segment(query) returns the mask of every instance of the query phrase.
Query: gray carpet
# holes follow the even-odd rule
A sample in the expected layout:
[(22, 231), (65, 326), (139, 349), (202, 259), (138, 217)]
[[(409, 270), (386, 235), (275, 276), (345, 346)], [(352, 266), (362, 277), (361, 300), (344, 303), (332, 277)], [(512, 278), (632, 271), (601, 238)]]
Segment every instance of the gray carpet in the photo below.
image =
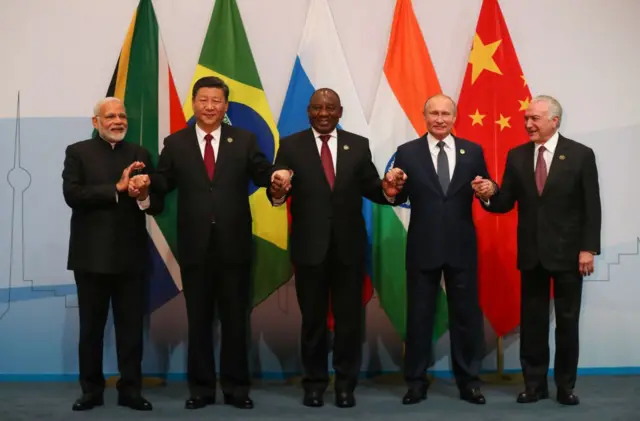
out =
[[(252, 410), (242, 410), (218, 404), (196, 411), (183, 410), (183, 406), (187, 391), (185, 383), (172, 383), (164, 387), (145, 390), (145, 396), (155, 405), (152, 412), (138, 412), (116, 406), (116, 391), (108, 388), (105, 398), (105, 406), (87, 412), (77, 413), (70, 410), (72, 403), (79, 393), (77, 383), (0, 383), (0, 421), (29, 420), (163, 420), (179, 418), (183, 420), (302, 420), (306, 421), (327, 419), (381, 421), (407, 420), (522, 421), (534, 420), (563, 421), (640, 421), (640, 376), (594, 376), (579, 378), (576, 392), (583, 402), (578, 407), (563, 407), (552, 399), (533, 404), (524, 405), (514, 402), (520, 386), (512, 385), (485, 385), (483, 389), (488, 401), (486, 406), (476, 406), (459, 400), (455, 386), (448, 380), (437, 380), (431, 387), (427, 401), (411, 406), (403, 406), (400, 401), (405, 390), (400, 384), (385, 384), (380, 381), (364, 380), (356, 391), (357, 407), (349, 409), (338, 409), (333, 404), (331, 391), (326, 394), (326, 405), (322, 408), (307, 408), (301, 405), (302, 392), (299, 387), (275, 383), (256, 384), (251, 394), (257, 407)], [(549, 390), (555, 398), (555, 389)]]

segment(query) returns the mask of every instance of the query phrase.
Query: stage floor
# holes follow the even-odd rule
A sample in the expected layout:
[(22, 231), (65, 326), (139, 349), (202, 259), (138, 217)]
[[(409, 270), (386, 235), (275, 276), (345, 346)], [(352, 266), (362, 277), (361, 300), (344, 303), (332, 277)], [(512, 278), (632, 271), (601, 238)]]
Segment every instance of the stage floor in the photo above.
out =
[(412, 420), (483, 421), (523, 421), (528, 420), (567, 421), (640, 421), (640, 376), (590, 376), (579, 378), (576, 390), (581, 399), (581, 405), (574, 407), (564, 407), (555, 402), (555, 388), (550, 384), (551, 399), (528, 405), (517, 404), (514, 399), (522, 387), (515, 385), (484, 385), (483, 390), (488, 401), (487, 405), (477, 406), (459, 400), (455, 386), (451, 381), (438, 379), (432, 386), (427, 400), (418, 405), (404, 406), (400, 402), (406, 388), (399, 384), (384, 384), (380, 381), (367, 380), (362, 382), (356, 391), (357, 407), (341, 410), (333, 405), (333, 392), (326, 393), (324, 408), (308, 408), (301, 405), (302, 391), (299, 387), (277, 383), (257, 383), (251, 394), (256, 406), (253, 410), (242, 410), (218, 404), (197, 411), (187, 411), (182, 408), (188, 391), (184, 382), (171, 383), (164, 387), (146, 389), (143, 394), (155, 405), (152, 412), (138, 412), (116, 406), (116, 391), (108, 388), (105, 398), (105, 406), (83, 413), (71, 412), (71, 405), (80, 392), (77, 383), (0, 383), (0, 421), (65, 420), (166, 420), (170, 419), (193, 420), (253, 420), (270, 421), (283, 420), (324, 421), (331, 418), (376, 421)]

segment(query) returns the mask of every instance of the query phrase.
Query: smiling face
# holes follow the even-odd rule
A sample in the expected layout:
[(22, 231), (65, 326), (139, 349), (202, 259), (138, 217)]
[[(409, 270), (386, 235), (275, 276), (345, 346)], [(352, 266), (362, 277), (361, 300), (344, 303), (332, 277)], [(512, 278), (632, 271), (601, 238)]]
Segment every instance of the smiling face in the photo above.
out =
[(197, 123), (205, 132), (209, 133), (218, 128), (222, 122), (228, 109), (229, 105), (223, 89), (215, 87), (200, 87), (193, 97), (192, 106)]
[(342, 116), (343, 109), (341, 105), (340, 99), (336, 93), (329, 89), (320, 89), (313, 94), (307, 109), (309, 121), (312, 127), (320, 134), (330, 134), (337, 126), (339, 121)]
[(559, 117), (557, 116), (550, 117), (550, 111), (549, 102), (542, 100), (531, 102), (525, 113), (525, 127), (529, 136), (530, 140), (536, 143), (543, 143), (550, 139), (557, 130), (559, 123)]
[(425, 105), (424, 114), (428, 132), (436, 139), (441, 140), (448, 136), (452, 129), (456, 119), (456, 114), (454, 102), (449, 97), (442, 95), (438, 95), (429, 99)]
[(93, 125), (103, 139), (109, 142), (114, 143), (122, 141), (126, 135), (128, 126), (127, 115), (124, 106), (121, 101), (105, 101), (100, 107), (98, 115), (94, 116), (92, 120)]

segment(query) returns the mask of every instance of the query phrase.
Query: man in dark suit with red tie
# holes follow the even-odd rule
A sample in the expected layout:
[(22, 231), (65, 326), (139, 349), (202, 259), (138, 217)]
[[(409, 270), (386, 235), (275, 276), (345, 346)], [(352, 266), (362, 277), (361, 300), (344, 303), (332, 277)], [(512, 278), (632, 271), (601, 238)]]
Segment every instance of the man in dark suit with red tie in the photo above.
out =
[[(368, 139), (336, 128), (343, 111), (338, 93), (326, 88), (317, 90), (311, 97), (307, 110), (311, 128), (291, 135), (281, 140), (275, 163), (277, 168), (292, 169), (293, 175), (288, 191), (275, 191), (276, 183), (267, 193), (273, 205), (280, 205), (291, 196), (291, 216), (290, 251), (295, 270), (295, 280), (298, 303), (302, 314), (301, 355), (304, 372), (303, 385), (305, 392), (304, 406), (318, 407), (323, 405), (323, 394), (329, 384), (328, 363), (327, 315), (330, 301), (335, 319), (333, 357), (333, 364), (336, 374), (335, 386), (337, 407), (351, 407), (355, 405), (354, 393), (360, 369), (363, 320), (362, 291), (367, 237), (362, 210), (362, 196), (380, 204), (389, 204), (383, 193), (383, 184), (372, 161)], [(387, 196), (394, 196), (397, 192), (396, 185), (384, 180)]]
[[(175, 189), (178, 193), (178, 219), (177, 224), (178, 254), (188, 319), (188, 379), (190, 395), (185, 404), (186, 409), (198, 409), (216, 402), (216, 378), (213, 341), (213, 321), (216, 307), (221, 323), (220, 381), (225, 403), (241, 408), (253, 408), (253, 402), (249, 396), (250, 380), (248, 361), (248, 334), (250, 303), (250, 272), (252, 253), (252, 219), (248, 196), (249, 180), (259, 187), (269, 186), (274, 168), (259, 148), (256, 137), (253, 133), (222, 123), (228, 108), (229, 87), (218, 77), (204, 77), (195, 83), (192, 92), (192, 103), (196, 124), (166, 137), (155, 176), (151, 178), (151, 189), (165, 194)], [(289, 172), (284, 170), (283, 177), (288, 177)]]
[(525, 391), (519, 394), (517, 399), (518, 403), (531, 403), (548, 397), (547, 374), (549, 367), (549, 303), (551, 279), (553, 278), (556, 326), (556, 350), (554, 372), (558, 402), (565, 405), (577, 405), (580, 399), (573, 392), (576, 380), (579, 350), (579, 320), (583, 278), (594, 271), (594, 255), (600, 254), (601, 207), (597, 166), (593, 149), (558, 134), (562, 116), (562, 109), (558, 101), (549, 96), (540, 96), (533, 99), (525, 113), (525, 122), (531, 141), (509, 151), (501, 186), (498, 191), (490, 181), (478, 179), (473, 185), (489, 212), (506, 213), (518, 204), (518, 267), (521, 272), (521, 299), (520, 356), (525, 382)]

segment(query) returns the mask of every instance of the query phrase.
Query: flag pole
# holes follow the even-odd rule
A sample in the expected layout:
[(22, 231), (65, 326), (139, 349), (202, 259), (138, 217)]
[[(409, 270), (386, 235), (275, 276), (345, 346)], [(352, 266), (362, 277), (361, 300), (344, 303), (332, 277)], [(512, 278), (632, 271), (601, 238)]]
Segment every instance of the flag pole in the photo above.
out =
[(492, 384), (521, 384), (523, 381), (523, 377), (521, 373), (504, 373), (504, 340), (503, 336), (498, 336), (496, 340), (496, 371), (492, 373), (487, 373), (480, 376), (484, 382)]

